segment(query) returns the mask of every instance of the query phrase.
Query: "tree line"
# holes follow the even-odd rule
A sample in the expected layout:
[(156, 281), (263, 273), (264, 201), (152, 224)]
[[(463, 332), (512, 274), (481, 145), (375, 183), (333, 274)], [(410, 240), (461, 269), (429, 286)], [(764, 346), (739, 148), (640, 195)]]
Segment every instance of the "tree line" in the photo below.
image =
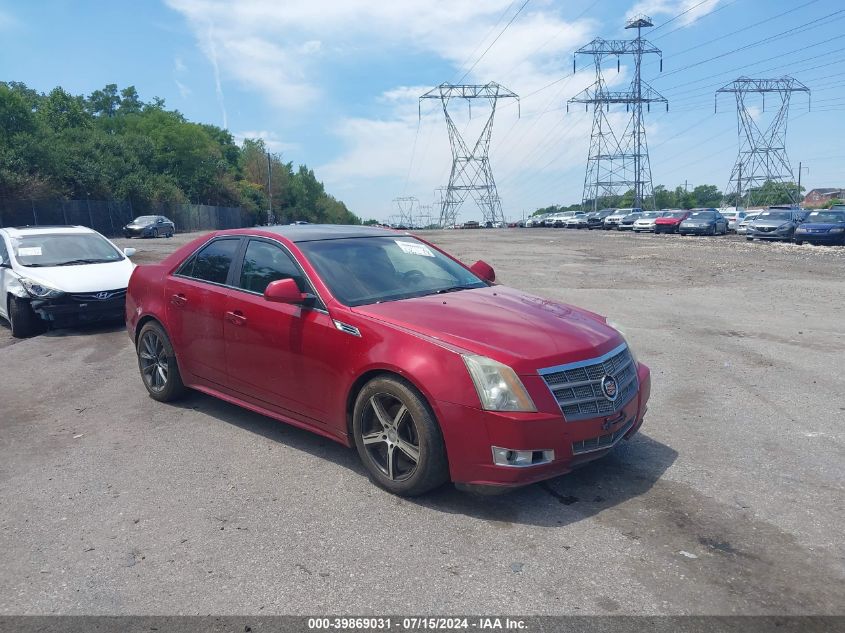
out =
[(245, 224), (263, 223), (270, 201), (266, 192), (269, 168), (273, 213), (279, 222), (298, 220), (326, 223), (361, 223), (343, 202), (329, 195), (312, 170), (302, 164), (296, 169), (277, 154), (269, 154), (262, 139), (247, 139), (239, 146), (228, 131), (213, 125), (190, 122), (178, 111), (166, 109), (164, 100), (157, 98), (143, 103), (133, 85), (122, 89), (113, 83), (86, 96), (72, 95), (59, 86), (43, 94), (19, 82), (0, 82), (0, 197), (12, 199), (129, 199), (137, 215), (174, 204), (191, 203), (241, 207)]
[[(737, 194), (724, 195), (715, 185), (699, 185), (690, 190), (680, 185), (671, 191), (662, 185), (655, 186), (653, 192), (653, 206), (651, 198), (645, 202), (648, 208), (667, 209), (717, 208), (724, 206), (742, 206), (744, 201), (751, 201), (756, 205), (766, 205), (789, 204), (794, 200), (800, 200), (804, 187), (799, 187), (794, 183), (780, 183), (769, 181), (742, 194), (742, 201), (737, 205)], [(635, 192), (631, 189), (622, 195), (601, 197), (597, 201), (596, 208), (628, 208), (633, 207)], [(579, 202), (568, 206), (554, 205), (536, 210), (533, 215), (572, 210), (581, 210), (585, 205)], [(588, 208), (593, 209), (592, 201), (589, 201)]]

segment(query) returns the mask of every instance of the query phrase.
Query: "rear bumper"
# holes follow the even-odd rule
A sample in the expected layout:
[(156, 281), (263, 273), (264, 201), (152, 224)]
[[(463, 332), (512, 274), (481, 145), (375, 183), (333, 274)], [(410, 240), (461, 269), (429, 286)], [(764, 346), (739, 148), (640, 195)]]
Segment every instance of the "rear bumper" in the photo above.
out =
[[(568, 423), (560, 413), (498, 413), (446, 402), (437, 402), (438, 414), (441, 420), (448, 453), (451, 479), (457, 484), (467, 487), (483, 487), (503, 489), (527, 485), (562, 475), (581, 465), (605, 456), (623, 439), (628, 439), (639, 430), (647, 409), (646, 404), (650, 394), (650, 370), (643, 364), (638, 365), (639, 391), (620, 411), (621, 415), (609, 423), (602, 417)], [(493, 446), (511, 450), (534, 451), (554, 450), (554, 461), (533, 466), (506, 466), (493, 464)]]

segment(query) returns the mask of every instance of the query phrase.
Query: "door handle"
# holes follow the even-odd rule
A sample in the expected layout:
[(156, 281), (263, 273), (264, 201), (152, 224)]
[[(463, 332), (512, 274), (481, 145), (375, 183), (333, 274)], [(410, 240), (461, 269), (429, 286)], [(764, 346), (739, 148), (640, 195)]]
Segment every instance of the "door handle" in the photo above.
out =
[(178, 293), (180, 294), (175, 294), (171, 296), (170, 301), (173, 305), (179, 307), (183, 306), (187, 303), (187, 299), (184, 294)]
[(238, 326), (242, 326), (246, 325), (247, 320), (245, 316), (239, 311), (229, 311), (225, 313), (226, 320), (232, 324)]

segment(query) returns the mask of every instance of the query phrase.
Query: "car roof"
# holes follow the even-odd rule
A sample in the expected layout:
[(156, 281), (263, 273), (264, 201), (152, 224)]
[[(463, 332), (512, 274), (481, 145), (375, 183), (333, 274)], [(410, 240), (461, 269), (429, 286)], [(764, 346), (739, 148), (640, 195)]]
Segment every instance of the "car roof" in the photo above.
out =
[(303, 242), (362, 237), (384, 237), (409, 234), (403, 231), (366, 226), (348, 225), (311, 224), (307, 225), (284, 225), (255, 227), (251, 229), (239, 229), (221, 232), (221, 234), (236, 234), (258, 232), (282, 236), (292, 242)]
[(20, 237), (30, 235), (57, 234), (58, 233), (97, 233), (93, 229), (82, 226), (60, 225), (46, 225), (44, 226), (28, 226), (6, 227), (1, 230), (11, 237)]

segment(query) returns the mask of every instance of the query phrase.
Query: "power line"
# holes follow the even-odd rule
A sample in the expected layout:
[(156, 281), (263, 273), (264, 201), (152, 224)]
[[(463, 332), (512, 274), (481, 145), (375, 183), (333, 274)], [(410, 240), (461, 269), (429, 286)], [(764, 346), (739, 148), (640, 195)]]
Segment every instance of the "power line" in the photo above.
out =
[(473, 64), (456, 83), (460, 84), (490, 50), (513, 23), (525, 7), (531, 0), (525, 0), (518, 10), (502, 30), (480, 56)]

